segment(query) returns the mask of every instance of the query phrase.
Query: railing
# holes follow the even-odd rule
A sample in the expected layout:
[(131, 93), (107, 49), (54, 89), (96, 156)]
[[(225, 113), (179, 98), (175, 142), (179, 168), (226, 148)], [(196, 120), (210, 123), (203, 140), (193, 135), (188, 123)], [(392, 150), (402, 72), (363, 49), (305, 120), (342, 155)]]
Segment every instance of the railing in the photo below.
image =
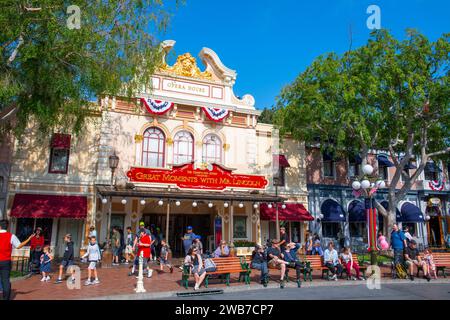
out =
[(11, 271), (14, 272), (18, 273), (19, 276), (23, 276), (28, 274), (31, 272), (30, 263), (30, 251), (29, 247), (25, 247), (27, 248), (19, 249), (14, 249), (12, 253), (11, 262)]

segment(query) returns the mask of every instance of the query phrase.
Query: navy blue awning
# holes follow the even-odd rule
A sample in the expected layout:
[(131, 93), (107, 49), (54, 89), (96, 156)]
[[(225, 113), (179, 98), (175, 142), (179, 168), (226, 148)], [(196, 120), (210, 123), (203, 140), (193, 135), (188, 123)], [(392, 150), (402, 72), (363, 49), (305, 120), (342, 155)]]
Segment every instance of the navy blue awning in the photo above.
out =
[(427, 162), (425, 166), (424, 171), (431, 172), (442, 172), (442, 170), (433, 162)]
[[(389, 205), (388, 201), (382, 201), (380, 204), (387, 210), (389, 210)], [(401, 214), (399, 210), (396, 207), (396, 215), (397, 221)]]
[(346, 222), (345, 213), (342, 207), (339, 203), (334, 200), (330, 199), (326, 199), (323, 203), (321, 207), (321, 212), (324, 216), (322, 220), (324, 222)]
[(397, 215), (397, 222), (424, 222), (424, 218), (422, 213), (420, 209), (415, 205), (409, 202), (404, 202), (401, 207), (400, 214), (400, 216)]
[[(410, 162), (406, 164), (405, 163), (404, 170), (417, 169), (417, 166)], [(404, 158), (400, 158), (399, 161), (402, 161), (403, 159)]]
[(366, 220), (366, 214), (365, 205), (363, 202), (356, 200), (352, 200), (348, 206), (349, 222), (365, 222)]
[(378, 154), (377, 159), (380, 165), (388, 167), (394, 167), (394, 164), (390, 161), (386, 155), (379, 155)]

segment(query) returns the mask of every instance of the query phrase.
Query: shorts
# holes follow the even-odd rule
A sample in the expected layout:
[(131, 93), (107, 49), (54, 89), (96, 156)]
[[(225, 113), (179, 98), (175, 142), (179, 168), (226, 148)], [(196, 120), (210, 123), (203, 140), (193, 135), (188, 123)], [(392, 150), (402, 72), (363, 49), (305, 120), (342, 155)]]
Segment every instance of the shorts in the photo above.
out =
[(68, 267), (73, 265), (73, 260), (62, 260), (61, 265), (62, 266), (64, 267), (62, 268), (68, 268)]
[(88, 269), (93, 270), (95, 270), (97, 265), (97, 261), (90, 261), (88, 267)]
[(113, 256), (119, 256), (120, 252), (120, 247), (118, 248), (114, 248), (112, 249), (113, 253)]
[(160, 264), (163, 265), (169, 265), (170, 264), (168, 260), (161, 257), (160, 258)]
[(413, 260), (411, 261), (407, 260), (405, 261), (406, 265), (411, 266), (409, 265), (413, 264), (417, 266), (421, 266), (423, 265), (423, 261), (422, 263), (417, 260)]
[(206, 272), (204, 268), (199, 269), (199, 267), (198, 266), (194, 266), (192, 269), (192, 274), (198, 274), (198, 276), (200, 276), (204, 273)]
[(125, 254), (133, 254), (133, 246), (129, 245), (127, 245), (125, 249)]
[(272, 268), (280, 268), (281, 263), (274, 259), (272, 259), (268, 262), (268, 266)]

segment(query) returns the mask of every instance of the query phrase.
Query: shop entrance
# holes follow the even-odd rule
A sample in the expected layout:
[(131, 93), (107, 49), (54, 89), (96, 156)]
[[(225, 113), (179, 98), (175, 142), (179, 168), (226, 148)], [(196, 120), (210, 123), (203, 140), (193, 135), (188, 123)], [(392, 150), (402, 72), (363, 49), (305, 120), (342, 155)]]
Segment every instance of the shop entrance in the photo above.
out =
[[(214, 233), (213, 232), (211, 216), (206, 214), (201, 215), (183, 214), (171, 214), (169, 217), (169, 244), (171, 248), (173, 257), (180, 257), (184, 256), (184, 251), (181, 238), (183, 236), (187, 226), (193, 226), (193, 231), (196, 235), (200, 235), (204, 250), (205, 252), (209, 246), (209, 242)], [(143, 216), (143, 220), (146, 225), (155, 225), (155, 227), (159, 227), (162, 233), (165, 234), (166, 228), (166, 214), (148, 214)]]
[(430, 216), (429, 225), (429, 245), (432, 247), (439, 247), (443, 246), (442, 239), (441, 220), (440, 216)]

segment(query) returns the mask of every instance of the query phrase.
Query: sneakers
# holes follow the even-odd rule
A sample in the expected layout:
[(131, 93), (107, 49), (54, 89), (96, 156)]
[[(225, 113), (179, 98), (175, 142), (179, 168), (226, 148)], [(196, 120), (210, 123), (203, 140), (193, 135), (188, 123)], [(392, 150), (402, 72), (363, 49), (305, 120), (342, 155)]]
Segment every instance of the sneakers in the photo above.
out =
[(91, 283), (94, 284), (98, 284), (101, 282), (97, 279), (96, 279)]
[(85, 285), (85, 286), (89, 286), (89, 285), (93, 284), (90, 280), (86, 280)]
[(112, 263), (113, 266), (118, 266), (120, 264), (116, 263)]
[(62, 279), (58, 278), (55, 282), (55, 284), (59, 284), (63, 282)]
[(414, 281), (414, 276), (412, 275), (410, 275), (410, 280), (413, 281)]
[(42, 277), (42, 279), (40, 281), (42, 282), (47, 281), (47, 279), (46, 281), (47, 277)]
[(148, 272), (148, 273), (147, 277), (150, 278), (152, 277), (153, 271), (151, 268)]
[(45, 280), (46, 282), (50, 281), (50, 276), (47, 276)]
[(199, 285), (197, 284), (195, 284), (194, 289), (195, 291), (199, 290)]

